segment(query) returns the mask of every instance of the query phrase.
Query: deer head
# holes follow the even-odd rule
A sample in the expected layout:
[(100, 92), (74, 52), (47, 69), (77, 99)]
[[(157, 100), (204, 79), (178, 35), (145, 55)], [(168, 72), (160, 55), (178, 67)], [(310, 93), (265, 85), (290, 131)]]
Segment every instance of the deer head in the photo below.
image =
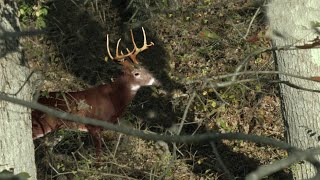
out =
[(142, 28), (144, 40), (142, 48), (138, 48), (135, 42), (132, 30), (130, 30), (132, 42), (133, 44), (133, 50), (130, 51), (128, 48), (126, 48), (127, 54), (123, 54), (121, 50), (119, 54), (119, 46), (121, 39), (121, 38), (117, 41), (116, 52), (116, 53), (115, 57), (112, 56), (110, 51), (109, 44), (109, 37), (107, 34), (107, 51), (110, 58), (114, 61), (123, 66), (123, 72), (124, 76), (120, 76), (126, 78), (127, 83), (129, 83), (131, 88), (130, 88), (132, 92), (136, 92), (141, 86), (160, 85), (159, 81), (156, 80), (150, 72), (141, 66), (140, 65), (137, 56), (139, 53), (149, 48), (149, 47), (154, 45), (154, 43), (150, 41), (150, 44), (147, 43), (145, 31), (143, 27)]

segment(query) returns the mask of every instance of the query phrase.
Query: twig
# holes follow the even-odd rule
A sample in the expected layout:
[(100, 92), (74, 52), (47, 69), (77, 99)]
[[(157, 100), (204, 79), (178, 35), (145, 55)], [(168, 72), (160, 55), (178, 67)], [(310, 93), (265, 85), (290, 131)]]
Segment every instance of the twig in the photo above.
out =
[(210, 86), (217, 88), (221, 88), (231, 86), (235, 84), (246, 83), (255, 81), (260, 80), (261, 82), (261, 79), (257, 78), (253, 78), (249, 79), (246, 79), (233, 81), (229, 81), (220, 83), (210, 83), (209, 82)]
[[(254, 52), (250, 54), (239, 64), (235, 70), (235, 73), (239, 73), (243, 68), (249, 61), (252, 57), (256, 56), (265, 52), (273, 52), (279, 50), (277, 51), (282, 50), (294, 50), (298, 49), (294, 47), (291, 45), (287, 45), (289, 46), (275, 47), (259, 49)], [(235, 81), (236, 79), (236, 78), (234, 75), (232, 78), (232, 81)]]
[(282, 83), (287, 85), (293, 88), (298, 89), (305, 91), (313, 92), (318, 93), (320, 93), (320, 90), (313, 89), (307, 88), (302, 87), (294, 84), (287, 81), (272, 81), (270, 82), (277, 83)]
[[(197, 128), (195, 129), (191, 135), (197, 134), (196, 133), (202, 125), (202, 123), (204, 120), (205, 119), (201, 119), (200, 122), (193, 122), (197, 124)], [(196, 96), (197, 98), (203, 106), (205, 108), (206, 108), (206, 104), (203, 102), (198, 93)], [(184, 124), (186, 124), (185, 122)]]
[[(181, 120), (178, 131), (174, 134), (179, 135), (181, 132), (184, 124), (190, 107), (196, 95), (196, 93), (194, 90), (188, 102)], [(176, 143), (173, 143), (173, 154), (171, 158), (169, 163), (164, 171), (160, 177), (160, 179), (164, 178), (165, 176), (172, 167), (174, 164), (175, 159), (176, 161), (176, 153), (177, 155), (176, 151), (178, 150)]]
[[(291, 154), (288, 158), (276, 161), (269, 165), (261, 166), (256, 170), (252, 172), (246, 176), (246, 180), (257, 180), (261, 179), (266, 176), (267, 176), (287, 167), (288, 167), (293, 164), (300, 161), (306, 160), (315, 166), (319, 167), (318, 160), (312, 158), (316, 155), (320, 154), (320, 148), (316, 148), (314, 149), (310, 149), (303, 151), (296, 151)], [(316, 170), (318, 171), (317, 175), (312, 178), (319, 179), (319, 168)]]
[(188, 102), (181, 120), (179, 128), (177, 132), (177, 134), (178, 136), (181, 132), (187, 116), (189, 109), (196, 95), (196, 93), (194, 90)]
[(136, 9), (132, 16), (130, 18), (127, 22), (131, 22), (137, 14), (139, 10), (137, 9)]
[[(219, 92), (215, 89), (217, 88), (211, 87), (213, 91), (219, 100), (223, 102), (225, 104), (229, 105), (229, 103), (224, 100), (221, 96), (220, 93), (217, 93)], [(211, 85), (211, 84), (210, 83), (210, 85)]]
[[(53, 178), (63, 175), (70, 174), (74, 174), (74, 172), (61, 172), (63, 173), (59, 173), (51, 177), (52, 178)], [(59, 179), (58, 177), (57, 179)]]
[(226, 166), (223, 161), (219, 153), (215, 142), (211, 141), (213, 142), (210, 142), (210, 144), (212, 148), (213, 152), (216, 157), (218, 163), (221, 167), (222, 169), (225, 173), (227, 178), (231, 180), (235, 179), (235, 177), (233, 175)]
[[(122, 165), (118, 165), (120, 164), (118, 163), (116, 158), (114, 153), (113, 155), (112, 153), (105, 142), (103, 138), (101, 138), (101, 140), (104, 145), (109, 152), (111, 157), (112, 157), (112, 158), (114, 162), (108, 162), (113, 165), (110, 166), (110, 170), (114, 164), (115, 165), (119, 167), (123, 167)], [(120, 169), (122, 173), (123, 174), (127, 175), (127, 173), (121, 168)]]
[(83, 155), (78, 151), (77, 152), (79, 156), (80, 156), (88, 162), (89, 160)]
[(318, 82), (320, 81), (311, 77), (307, 77), (294, 74), (278, 71), (244, 71), (242, 72), (230, 73), (223, 75), (214, 76), (210, 78), (201, 78), (197, 80), (187, 81), (186, 82), (187, 84), (198, 83), (205, 81), (205, 82), (217, 80), (222, 79), (224, 79), (236, 76), (245, 75), (256, 75), (256, 76), (260, 74), (264, 74), (268, 75), (268, 74), (272, 75), (277, 74), (283, 75), (300, 79), (306, 80), (309, 81)]
[(72, 155), (76, 164), (76, 169), (78, 170), (79, 169), (78, 162), (75, 156), (75, 153), (73, 152), (71, 152)]
[(72, 4), (73, 3), (79, 10), (80, 8), (76, 2), (73, 1), (75, 0), (71, 0)]
[[(284, 75), (295, 78), (313, 82), (319, 82), (319, 79), (314, 77), (306, 77), (298, 75), (287, 73), (279, 71), (246, 71), (242, 72), (232, 73), (229, 74), (216, 76), (211, 78), (207, 78), (199, 80), (190, 81), (188, 82), (189, 84), (194, 83), (199, 83), (205, 81), (205, 83), (208, 83), (211, 88), (215, 88), (218, 87), (218, 88), (230, 86), (236, 84), (242, 83), (255, 81), (258, 80), (262, 80), (262, 78), (250, 79), (245, 79), (236, 81), (228, 81), (220, 83), (210, 82), (215, 80), (222, 79), (230, 77), (235, 77), (241, 75), (245, 75), (245, 74), (249, 75), (250, 74), (254, 75), (263, 74), (279, 74)], [(313, 89), (304, 88), (297, 85), (295, 85), (287, 81), (279, 81), (276, 83), (284, 83), (291, 86), (292, 87), (305, 90), (308, 91), (315, 92), (319, 92), (319, 90)], [(277, 81), (273, 81), (274, 83)], [(270, 80), (267, 81), (271, 82)]]
[(123, 134), (119, 134), (116, 146), (115, 147), (113, 154), (114, 158), (116, 156), (117, 150), (119, 146), (122, 135)]
[(128, 11), (132, 4), (134, 0), (130, 0), (130, 1), (126, 7), (125, 6), (124, 12)]
[[(99, 171), (99, 174), (103, 176), (107, 176), (116, 178), (127, 179), (134, 180), (138, 180), (138, 179), (127, 176), (118, 175), (118, 174), (105, 173), (101, 171)], [(93, 171), (79, 170), (79, 172), (89, 173), (90, 172), (95, 172)]]
[(244, 39), (246, 39), (250, 31), (250, 29), (252, 25), (255, 18), (256, 18), (260, 11), (260, 6), (256, 11), (250, 22), (245, 35), (243, 38)]
[[(302, 48), (299, 46), (294, 46), (294, 44), (295, 44), (301, 41), (302, 40), (296, 40), (298, 41), (294, 42), (291, 44), (283, 46), (273, 46), (269, 48), (267, 48), (259, 49), (252, 53), (247, 56), (237, 67), (235, 71), (235, 73), (236, 73), (240, 72), (243, 68), (249, 61), (252, 57), (256, 56), (265, 52), (272, 52), (286, 50), (298, 50)], [(314, 46), (316, 47), (311, 46), (313, 47), (309, 47), (306, 49), (317, 49), (320, 47)], [(235, 81), (236, 79), (235, 75), (233, 78), (232, 76), (232, 81)]]
[[(316, 89), (305, 88), (301, 86), (299, 86), (289, 82), (290, 81), (282, 81), (278, 80), (274, 81), (271, 81), (267, 79), (262, 79), (258, 78), (256, 79), (247, 79), (234, 81), (230, 81), (221, 83), (216, 83), (211, 85), (211, 86), (216, 87), (222, 88), (223, 87), (227, 87), (235, 84), (251, 82), (259, 80), (260, 81), (265, 80), (263, 81), (268, 81), (270, 83), (282, 83), (287, 85), (293, 88), (302, 90), (312, 92), (320, 93), (320, 90)], [(311, 81), (313, 81), (312, 79)]]
[(174, 164), (174, 162), (176, 159), (176, 154), (177, 150), (176, 143), (173, 143), (173, 153), (171, 158), (170, 161), (166, 167), (166, 168), (159, 177), (159, 179), (164, 179), (164, 178), (168, 173), (170, 169), (171, 169)]
[(22, 89), (30, 79), (35, 72), (36, 71), (32, 71), (28, 76), (22, 85), (21, 87), (20, 85), (20, 87), (17, 92), (16, 92), (12, 94), (7, 93), (9, 94), (7, 95), (11, 95), (16, 96)]
[(250, 75), (250, 74), (254, 75), (265, 74), (278, 74), (283, 75), (300, 79), (316, 82), (320, 82), (318, 80), (314, 79), (310, 78), (312, 77), (307, 77), (299, 75), (288, 73), (280, 71), (245, 71), (243, 72), (231, 73), (229, 74), (216, 76), (212, 78), (208, 78), (208, 80), (212, 79), (213, 80), (223, 79), (235, 76), (246, 75)]
[(49, 161), (49, 165), (53, 170), (56, 174), (60, 174), (51, 164)]
[(54, 178), (62, 175), (69, 174), (75, 174), (72, 172), (63, 172), (61, 173), (56, 170), (51, 164), (49, 161), (49, 165), (53, 170), (53, 171), (57, 174), (51, 177)]

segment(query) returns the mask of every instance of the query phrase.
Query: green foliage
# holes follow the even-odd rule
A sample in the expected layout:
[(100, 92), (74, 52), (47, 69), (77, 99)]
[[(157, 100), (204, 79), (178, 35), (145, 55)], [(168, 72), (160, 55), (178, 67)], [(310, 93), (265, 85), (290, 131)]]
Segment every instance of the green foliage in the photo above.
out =
[[(215, 32), (213, 32), (208, 30), (204, 30), (200, 32), (200, 37), (207, 40), (218, 40), (222, 38)], [(203, 21), (206, 25), (208, 22), (208, 20), (204, 19)]]
[(49, 96), (49, 92), (47, 91), (42, 91), (41, 93), (40, 91), (40, 96), (42, 96), (48, 98)]
[(311, 25), (313, 28), (317, 28), (320, 27), (320, 22), (316, 21), (311, 21)]
[(35, 27), (39, 29), (42, 29), (46, 27), (46, 25), (45, 18), (48, 13), (48, 6), (43, 5), (40, 3), (36, 4), (38, 5), (33, 4), (29, 4), (25, 2), (22, 2), (19, 6), (18, 16), (23, 24), (29, 24), (33, 22), (35, 23)]
[(230, 127), (225, 119), (221, 118), (217, 118), (216, 121), (218, 125), (219, 123), (219, 127), (225, 131), (226, 132), (232, 132), (232, 128)]
[(14, 173), (12, 171), (4, 170), (1, 172), (0, 173), (0, 179), (11, 179), (22, 180), (26, 180), (30, 178), (31, 176), (26, 172), (22, 172), (18, 174), (14, 175)]

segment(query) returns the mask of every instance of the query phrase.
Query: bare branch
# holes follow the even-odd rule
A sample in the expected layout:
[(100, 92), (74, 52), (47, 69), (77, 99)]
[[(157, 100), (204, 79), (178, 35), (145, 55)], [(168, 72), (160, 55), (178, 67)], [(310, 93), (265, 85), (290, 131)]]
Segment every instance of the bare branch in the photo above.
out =
[(274, 75), (278, 74), (296, 78), (306, 80), (308, 81), (319, 82), (319, 81), (310, 77), (307, 77), (299, 75), (289, 73), (278, 71), (245, 71), (241, 72), (231, 73), (228, 74), (215, 76), (210, 78), (200, 78), (196, 80), (186, 81), (187, 84), (197, 83), (201, 82), (206, 81), (206, 82), (211, 81), (228, 78), (236, 76), (245, 75), (259, 75), (263, 74), (270, 75)]
[(182, 143), (206, 143), (211, 141), (215, 141), (224, 139), (231, 140), (240, 140), (249, 141), (262, 144), (269, 145), (290, 151), (298, 150), (298, 149), (284, 142), (274, 139), (266, 137), (254, 135), (249, 135), (241, 133), (227, 133), (223, 134), (214, 132), (208, 133), (199, 134), (191, 136), (189, 135), (165, 135), (153, 133), (146, 133), (146, 132), (109, 123), (98, 120), (78, 116), (62, 111), (56, 110), (40, 104), (36, 102), (30, 102), (8, 96), (3, 93), (0, 93), (0, 99), (6, 101), (17, 104), (34, 109), (41, 111), (53, 116), (63, 119), (85, 124), (89, 124), (95, 126), (99, 126), (105, 129), (111, 130), (125, 134), (135, 136), (147, 140), (171, 142)]
[(260, 8), (261, 10), (260, 6), (256, 11), (250, 22), (245, 35), (244, 35), (243, 39), (246, 39), (249, 33), (254, 20), (255, 20), (255, 19), (260, 12)]
[(257, 180), (261, 179), (266, 176), (270, 175), (282, 169), (286, 168), (295, 163), (305, 160), (309, 162), (314, 165), (317, 169), (317, 175), (311, 179), (319, 179), (320, 175), (319, 174), (319, 161), (313, 157), (320, 154), (320, 148), (313, 148), (315, 149), (310, 149), (303, 151), (296, 151), (291, 154), (288, 158), (279, 160), (272, 163), (272, 164), (264, 166), (260, 166), (256, 171), (252, 172), (246, 176), (246, 180)]
[[(252, 53), (247, 56), (236, 68), (234, 73), (239, 73), (250, 60), (251, 58), (261, 54), (265, 52), (270, 52), (286, 50), (298, 50), (300, 49), (293, 45), (297, 43), (301, 40), (299, 40), (291, 44), (284, 46), (274, 46), (270, 48), (267, 48), (259, 49)], [(233, 76), (232, 79), (232, 81), (234, 81), (236, 80), (236, 76)], [(319, 47), (311, 47), (313, 48), (308, 48), (310, 49), (314, 49)]]

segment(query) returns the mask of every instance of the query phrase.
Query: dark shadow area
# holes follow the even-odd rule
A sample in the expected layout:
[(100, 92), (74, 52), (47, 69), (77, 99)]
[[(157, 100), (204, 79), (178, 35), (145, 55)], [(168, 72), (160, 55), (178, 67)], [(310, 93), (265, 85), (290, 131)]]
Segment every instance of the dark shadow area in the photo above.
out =
[[(222, 159), (224, 163), (230, 172), (238, 179), (245, 179), (246, 175), (255, 170), (261, 165), (257, 159), (251, 158), (247, 156), (242, 153), (237, 153), (232, 151), (230, 147), (220, 142), (221, 143), (216, 143), (217, 148)], [(194, 167), (193, 172), (197, 174), (208, 174), (211, 172), (219, 172), (221, 175), (219, 179), (228, 179), (224, 174), (224, 172), (220, 165), (217, 161), (212, 149), (210, 145), (206, 144), (207, 145), (193, 146), (190, 147), (192, 153), (196, 156), (195, 160), (188, 162)], [(267, 177), (273, 179), (293, 179), (292, 174), (284, 170), (282, 170)], [(200, 163), (193, 163), (198, 162)]]
[[(214, 173), (218, 173), (214, 176), (218, 176), (220, 180), (221, 179), (228, 179), (224, 171), (218, 161), (209, 142), (206, 144), (190, 144), (192, 145), (184, 144), (178, 149), (185, 155), (181, 158), (190, 159), (185, 161), (192, 167), (192, 172), (199, 175), (207, 175)], [(241, 152), (236, 152), (231, 148), (240, 146), (238, 145), (228, 145), (228, 143), (218, 141), (215, 142), (217, 150), (222, 160), (226, 167), (233, 176), (237, 179), (245, 179), (245, 176), (257, 169), (258, 167), (264, 165), (259, 162), (259, 157), (250, 156)], [(269, 176), (268, 175), (268, 179), (293, 179), (292, 174), (288, 169), (284, 169)], [(196, 130), (198, 134), (199, 133), (206, 133), (208, 132), (203, 126), (199, 128), (195, 124), (191, 125), (185, 125), (183, 134), (193, 134)], [(179, 159), (179, 153), (177, 153), (178, 157)], [(258, 143), (256, 146), (260, 146)], [(266, 145), (260, 145), (263, 147)]]
[[(87, 85), (92, 86), (104, 83), (110, 83), (112, 78), (117, 77), (121, 71), (121, 67), (112, 61), (104, 62), (107, 55), (106, 46), (106, 34), (110, 35), (110, 45), (113, 55), (115, 50), (117, 39), (122, 38), (121, 48), (125, 50), (125, 47), (132, 48), (130, 36), (130, 28), (127, 22), (134, 13), (131, 8), (127, 8), (130, 1), (124, 0), (119, 1), (115, 0), (111, 1), (57, 0), (47, 4), (49, 8), (49, 13), (46, 17), (47, 29), (47, 34), (43, 40), (50, 48), (48, 52), (49, 59), (47, 63), (54, 64), (62, 64), (66, 71), (72, 74)], [(157, 132), (163, 132), (163, 128), (167, 128), (179, 122), (179, 119), (182, 115), (187, 102), (179, 109), (173, 109), (172, 100), (172, 92), (177, 89), (186, 92), (184, 85), (172, 80), (167, 73), (169, 57), (162, 43), (157, 36), (157, 30), (152, 27), (145, 27), (148, 42), (153, 41), (155, 45), (139, 55), (139, 59), (144, 67), (150, 70), (162, 83), (162, 89), (168, 94), (156, 94), (152, 88), (143, 88), (139, 90), (133, 102), (128, 109), (129, 113), (146, 123), (147, 128)], [(217, 147), (226, 165), (235, 176), (243, 178), (247, 174), (259, 166), (258, 160), (248, 157), (243, 154), (234, 152), (229, 147), (224, 144), (218, 142)], [(205, 174), (207, 170), (210, 170), (223, 173), (216, 161), (210, 145), (185, 145), (182, 151), (187, 154), (188, 153), (195, 154), (197, 159), (190, 160), (190, 165), (194, 167), (193, 172), (200, 175)], [(59, 154), (68, 154), (77, 150), (79, 146), (79, 142), (85, 142), (84, 146), (90, 148), (90, 138), (81, 139), (77, 136), (69, 139), (78, 139), (75, 144), (65, 140), (54, 148), (60, 150), (54, 153)], [(197, 125), (185, 125), (182, 134), (190, 134), (194, 132), (205, 132), (205, 130), (197, 130)], [(140, 27), (133, 30), (139, 48), (143, 41)], [(291, 176), (282, 171), (273, 176), (280, 179), (289, 179)], [(194, 112), (191, 107), (186, 121), (194, 122)], [(40, 159), (45, 155), (39, 155)], [(49, 166), (46, 170), (52, 170)], [(187, 66), (184, 68), (188, 69), (191, 67)], [(202, 161), (197, 165), (198, 160)]]
[[(173, 124), (178, 122), (178, 117), (182, 117), (182, 112), (174, 112), (171, 101), (172, 99), (171, 95), (152, 96), (153, 91), (149, 88), (144, 88), (139, 91), (130, 108), (131, 112), (135, 115), (139, 117), (143, 117), (146, 121), (148, 125), (153, 126), (161, 126), (167, 128)], [(141, 61), (144, 67), (148, 67), (149, 70), (155, 74), (156, 78), (160, 79), (162, 85), (161, 89), (163, 89), (166, 93), (171, 94), (173, 90), (178, 89), (182, 89), (182, 91), (185, 91), (183, 86), (177, 82), (171, 80), (168, 75), (166, 71), (168, 68), (168, 56), (163, 47), (161, 42), (156, 39), (156, 35), (148, 39), (156, 44), (153, 47), (145, 53), (140, 56)], [(140, 35), (136, 38), (138, 42), (143, 42), (141, 34), (138, 29), (135, 34)], [(190, 119), (192, 118), (191, 112), (189, 115)], [(147, 31), (152, 32), (148, 27)]]
[[(105, 36), (107, 31), (113, 27), (106, 27), (98, 22), (87, 10), (89, 5), (91, 4), (83, 5), (83, 1), (73, 1), (78, 4), (71, 3), (72, 1), (54, 1), (49, 4), (49, 13), (46, 20), (48, 32), (46, 39), (54, 49), (54, 53), (58, 56), (53, 58), (57, 61), (61, 61), (65, 66), (66, 70), (85, 82), (90, 85), (94, 85), (103, 82), (109, 83), (111, 79), (107, 77), (111, 74), (115, 74), (116, 70), (113, 66), (114, 64), (110, 63), (106, 63), (103, 61), (105, 56)], [(113, 24), (112, 20), (104, 22), (107, 24)]]
[[(110, 79), (118, 76), (121, 71), (121, 67), (115, 63), (111, 62), (110, 59), (107, 63), (103, 60), (107, 56), (106, 47), (106, 34), (109, 34), (110, 40), (110, 45), (113, 55), (118, 38), (122, 38), (121, 48), (124, 49), (125, 47), (132, 48), (129, 28), (123, 23), (132, 14), (129, 10), (122, 12), (127, 5), (127, 1), (112, 2), (98, 1), (94, 3), (90, 1), (85, 2), (81, 0), (65, 1), (53, 1), (48, 4), (49, 9), (46, 21), (48, 32), (44, 40), (53, 48), (51, 53), (55, 56), (50, 58), (50, 63), (61, 62), (64, 66), (65, 70), (72, 74), (86, 83), (92, 86), (103, 83), (110, 83)], [(149, 88), (143, 88), (138, 93), (129, 110), (140, 119), (154, 126), (159, 126), (170, 127), (172, 123), (177, 122), (177, 117), (181, 117), (181, 112), (173, 112), (170, 100), (171, 96), (160, 97), (152, 96), (153, 91)], [(183, 88), (177, 82), (173, 82), (168, 76), (166, 72), (168, 64), (168, 57), (165, 51), (155, 35), (156, 31), (152, 30), (152, 27), (145, 27), (148, 41), (153, 41), (155, 45), (139, 55), (139, 59), (145, 67), (151, 71), (163, 84), (162, 88), (169, 93), (176, 88)], [(138, 46), (143, 42), (141, 28), (134, 29), (135, 38)]]

